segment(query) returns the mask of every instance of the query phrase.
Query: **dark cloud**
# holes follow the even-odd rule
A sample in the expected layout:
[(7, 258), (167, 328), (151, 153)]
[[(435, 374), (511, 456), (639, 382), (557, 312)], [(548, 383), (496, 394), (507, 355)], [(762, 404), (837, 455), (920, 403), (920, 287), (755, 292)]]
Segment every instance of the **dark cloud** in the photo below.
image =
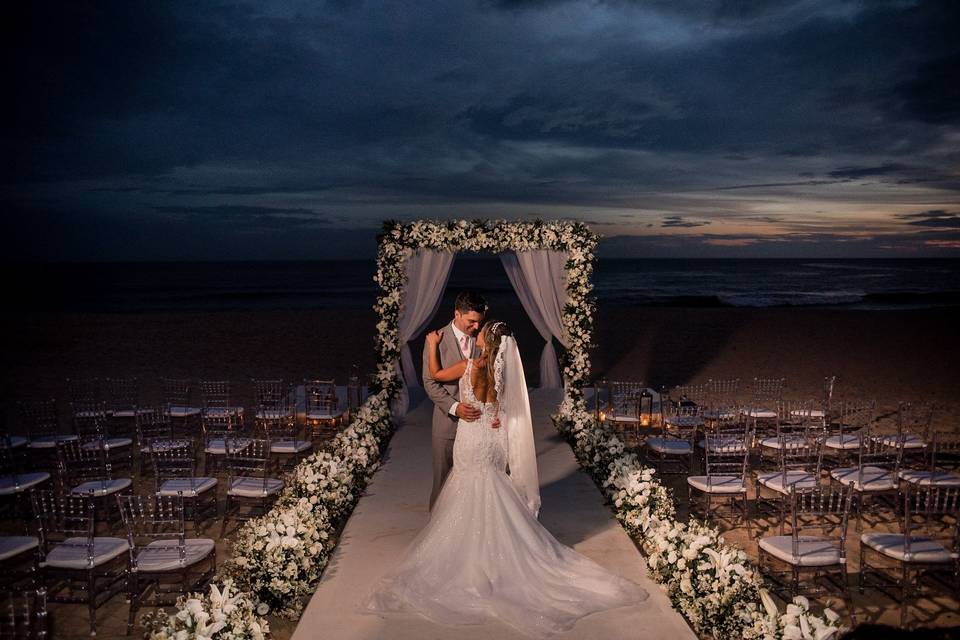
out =
[(948, 212), (944, 210), (931, 210), (923, 212), (897, 215), (901, 219), (906, 220), (908, 225), (932, 228), (960, 229), (960, 212)]
[(676, 228), (690, 228), (704, 226), (711, 224), (711, 222), (707, 220), (693, 220), (685, 219), (681, 216), (665, 216), (661, 222), (661, 227)]
[[(952, 210), (959, 191), (957, 137), (958, 2), (819, 0), (731, 1), (659, 0), (465, 0), (446, 3), (264, 2), (156, 3), (107, 0), (96, 3), (29, 2), (10, 5), (3, 28), (5, 77), (15, 90), (0, 108), (5, 123), (0, 196), (19, 201), (52, 198), (58, 210), (83, 212), (104, 225), (197, 224), (212, 231), (260, 230), (282, 257), (285, 227), (369, 228), (378, 217), (459, 215), (578, 215), (604, 223), (621, 210), (671, 211), (663, 227), (719, 226), (722, 216), (751, 207), (754, 198), (763, 198), (763, 210), (785, 211), (803, 198), (835, 197), (839, 190), (865, 208), (909, 201)], [(640, 229), (659, 221), (652, 213), (629, 223)], [(725, 206), (703, 203), (704, 192)]]

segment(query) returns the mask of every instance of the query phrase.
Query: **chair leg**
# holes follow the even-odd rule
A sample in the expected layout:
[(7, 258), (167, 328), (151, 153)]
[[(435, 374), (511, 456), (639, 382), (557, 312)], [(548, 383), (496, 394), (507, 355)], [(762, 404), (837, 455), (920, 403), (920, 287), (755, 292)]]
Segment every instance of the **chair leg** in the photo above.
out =
[(900, 623), (900, 627), (905, 627), (907, 619), (908, 599), (909, 595), (908, 575), (909, 575), (907, 563), (904, 562), (901, 574), (901, 584)]
[(128, 591), (130, 600), (128, 617), (127, 632), (128, 636), (132, 634), (135, 622), (136, 614), (138, 610), (140, 594), (138, 577), (136, 573), (132, 573), (128, 578)]
[(90, 636), (97, 636), (96, 621), (96, 577), (94, 569), (89, 569), (87, 579), (87, 600), (89, 620), (90, 630)]

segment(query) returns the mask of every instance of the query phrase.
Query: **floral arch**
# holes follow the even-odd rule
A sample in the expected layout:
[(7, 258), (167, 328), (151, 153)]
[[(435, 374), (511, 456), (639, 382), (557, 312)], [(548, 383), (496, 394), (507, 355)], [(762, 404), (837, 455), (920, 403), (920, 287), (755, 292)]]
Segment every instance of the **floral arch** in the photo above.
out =
[[(573, 221), (549, 221), (510, 222), (502, 220), (386, 222), (380, 236), (376, 280), (381, 289), (374, 309), (380, 319), (377, 326), (376, 349), (378, 358), (375, 388), (393, 402), (395, 415), (402, 415), (407, 409), (406, 385), (411, 384), (412, 362), (407, 341), (422, 332), (425, 323), (433, 316), (446, 282), (444, 274), (430, 285), (439, 290), (411, 322), (406, 307), (411, 264), (429, 252), (446, 255), (446, 262), (436, 270), (448, 274), (453, 254), (465, 251), (499, 253), (552, 252), (553, 262), (563, 259), (563, 284), (554, 301), (559, 309), (560, 325), (553, 328), (554, 335), (566, 348), (562, 369), (562, 381), (567, 402), (582, 400), (582, 390), (590, 375), (590, 363), (587, 351), (591, 342), (594, 303), (591, 296), (594, 253), (598, 238), (585, 224)], [(548, 333), (542, 363), (556, 357)], [(526, 301), (521, 298), (528, 313), (532, 315)], [(538, 267), (526, 264), (528, 271)]]

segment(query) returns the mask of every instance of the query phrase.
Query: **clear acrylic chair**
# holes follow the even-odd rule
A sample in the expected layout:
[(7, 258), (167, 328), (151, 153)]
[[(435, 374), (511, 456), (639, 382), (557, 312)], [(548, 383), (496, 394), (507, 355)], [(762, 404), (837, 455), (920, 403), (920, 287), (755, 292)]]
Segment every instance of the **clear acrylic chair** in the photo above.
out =
[(674, 473), (689, 474), (693, 472), (696, 437), (704, 424), (703, 405), (695, 403), (687, 388), (675, 387), (672, 391), (660, 393), (660, 407), (659, 434), (647, 437), (644, 443), (647, 459), (661, 474)]
[(176, 597), (200, 590), (209, 582), (216, 570), (216, 553), (214, 540), (206, 538), (187, 538), (185, 530), (184, 501), (181, 495), (152, 495), (148, 496), (118, 496), (118, 502), (127, 533), (130, 563), (127, 591), (130, 602), (127, 629), (128, 636), (133, 632), (137, 612), (141, 606), (160, 606), (176, 604)]
[(340, 403), (336, 384), (334, 379), (316, 379), (303, 381), (305, 396), (305, 422), (311, 429), (313, 437), (324, 435), (328, 436), (334, 434), (342, 423), (344, 415), (344, 411)]
[(61, 426), (56, 399), (50, 398), (41, 400), (23, 401), (18, 403), (19, 416), (22, 430), (27, 434), (28, 442), (27, 446), (32, 450), (55, 451), (56, 441), (77, 439), (77, 435), (69, 431)]
[(89, 404), (72, 402), (73, 424), (74, 430), (80, 439), (81, 446), (87, 449), (101, 449), (106, 453), (108, 460), (115, 470), (126, 469), (132, 472), (133, 466), (133, 438), (125, 435), (115, 434), (111, 431), (111, 418), (104, 402)]
[(957, 462), (960, 457), (960, 434), (952, 431), (937, 431), (932, 434), (929, 448), (929, 456), (923, 460), (923, 464), (910, 468), (905, 468), (902, 463), (898, 474), (902, 481), (912, 485), (923, 486), (954, 487), (960, 487), (960, 472), (958, 472)]
[(110, 462), (107, 451), (101, 446), (92, 448), (86, 443), (79, 441), (58, 442), (57, 449), (60, 466), (60, 483), (66, 493), (75, 496), (87, 497), (99, 506), (105, 518), (111, 522), (115, 504), (114, 495), (132, 492), (133, 480), (129, 475), (118, 474)]
[(825, 463), (829, 468), (833, 468), (848, 465), (858, 452), (863, 434), (869, 433), (873, 430), (876, 419), (877, 409), (876, 400), (849, 399), (835, 404), (835, 417), (827, 425), (828, 434), (824, 444), (825, 448)]
[[(857, 532), (862, 530), (864, 513), (869, 505), (874, 513), (879, 513), (884, 498), (895, 500), (899, 489), (899, 471), (903, 450), (902, 446), (895, 444), (892, 448), (884, 444), (881, 438), (873, 437), (869, 431), (861, 432), (856, 466), (836, 468), (830, 471), (831, 483), (853, 488), (857, 497)], [(895, 509), (896, 505), (891, 502), (890, 507)]]
[(704, 412), (704, 418), (708, 423), (730, 417), (718, 413), (738, 404), (739, 378), (733, 379), (709, 379), (705, 386), (706, 395), (702, 403), (708, 407)]
[(935, 409), (933, 404), (926, 402), (901, 402), (898, 407), (897, 416), (897, 434), (883, 435), (878, 435), (882, 443), (892, 449), (898, 445), (903, 448), (903, 455), (905, 459), (913, 461), (922, 460), (930, 443), (930, 438), (929, 434)]
[(646, 390), (645, 383), (628, 381), (609, 381), (607, 391), (607, 405), (604, 414), (604, 420), (618, 431), (625, 435), (631, 434), (635, 442), (639, 442), (641, 426), (641, 403)]
[(44, 584), (50, 601), (87, 604), (91, 636), (96, 634), (96, 610), (115, 595), (122, 592), (126, 582), (128, 566), (128, 542), (125, 538), (96, 536), (96, 510), (90, 496), (59, 494), (52, 491), (38, 490), (31, 493), (41, 541), (40, 548)]
[(142, 457), (148, 458), (154, 446), (163, 447), (170, 442), (182, 440), (175, 438), (171, 419), (169, 413), (162, 407), (145, 407), (138, 410), (136, 417), (136, 430), (138, 449)]
[(83, 378), (79, 377), (67, 378), (66, 382), (70, 404), (90, 406), (103, 404), (104, 400), (100, 378), (93, 377)]
[(960, 588), (960, 549), (958, 545), (958, 522), (960, 518), (960, 488), (931, 486), (921, 487), (906, 485), (904, 490), (900, 522), (900, 533), (868, 532), (860, 535), (860, 560), (859, 589), (862, 594), (869, 587), (876, 587), (887, 593), (898, 592), (900, 604), (900, 626), (906, 626), (908, 618), (908, 605), (913, 598), (920, 594), (923, 581), (943, 586), (946, 593), (952, 598)]
[(820, 488), (823, 451), (823, 429), (809, 427), (799, 440), (796, 433), (781, 436), (782, 440), (778, 447), (779, 459), (778, 470), (757, 473), (755, 477), (755, 496), (758, 514), (765, 514), (778, 520), (780, 536), (783, 534), (786, 521), (786, 511), (791, 490), (802, 491)]
[(798, 595), (819, 596), (828, 591), (840, 593), (853, 620), (853, 605), (848, 581), (846, 544), (853, 493), (851, 489), (833, 489), (820, 487), (801, 491), (792, 486), (788, 498), (791, 534), (764, 537), (759, 540), (759, 568), (766, 581), (784, 601), (790, 602)]
[(220, 536), (224, 534), (228, 520), (246, 520), (261, 515), (267, 511), (283, 489), (284, 481), (276, 476), (278, 471), (273, 457), (269, 440), (256, 438), (239, 442), (232, 438), (226, 438), (227, 454), (225, 458), (225, 465), (227, 472), (227, 484), (226, 499)]
[(193, 521), (195, 533), (202, 532), (205, 519), (217, 519), (217, 492), (218, 478), (197, 474), (195, 449), (192, 440), (185, 439), (177, 441), (165, 441), (162, 446), (151, 447), (151, 465), (154, 476), (155, 494), (161, 496), (182, 496), (187, 516)]
[(133, 437), (135, 430), (135, 421), (141, 404), (139, 380), (135, 378), (106, 378), (103, 382), (104, 400), (110, 426), (110, 432), (116, 436), (122, 436)]
[(203, 415), (216, 415), (229, 414), (242, 423), (244, 411), (243, 407), (232, 403), (232, 382), (225, 380), (200, 380), (199, 385)]
[(192, 437), (199, 422), (202, 411), (201, 407), (195, 405), (192, 400), (192, 385), (190, 379), (170, 378), (162, 378), (163, 397), (166, 410), (173, 422), (176, 434)]
[(48, 638), (49, 628), (46, 589), (42, 587), (23, 591), (10, 589), (0, 590), (0, 638), (7, 640), (44, 640)]
[(732, 525), (739, 521), (747, 526), (748, 532), (752, 531), (748, 508), (748, 485), (750, 442), (753, 436), (742, 420), (732, 417), (730, 423), (705, 434), (703, 442), (705, 475), (692, 475), (687, 477), (688, 501), (690, 512), (705, 520), (723, 521), (724, 513), (717, 507), (729, 502), (729, 514)]
[(45, 471), (27, 471), (28, 466), (21, 456), (16, 454), (8, 436), (0, 433), (0, 509), (5, 510), (9, 509), (14, 521), (23, 520), (25, 514), (29, 511), (28, 504), (28, 492), (34, 488), (42, 486), (50, 480), (51, 474)]
[(246, 438), (241, 424), (237, 422), (235, 417), (228, 414), (213, 414), (203, 416), (201, 422), (203, 437), (204, 475), (213, 476), (217, 475), (227, 454), (227, 439), (233, 440), (235, 448), (250, 439)]
[(759, 436), (756, 442), (761, 468), (776, 468), (780, 462), (780, 447), (803, 446), (813, 430), (823, 431), (822, 426), (822, 421), (814, 419), (812, 415), (813, 407), (813, 401), (780, 401), (777, 405), (777, 415), (773, 433), (768, 435)]

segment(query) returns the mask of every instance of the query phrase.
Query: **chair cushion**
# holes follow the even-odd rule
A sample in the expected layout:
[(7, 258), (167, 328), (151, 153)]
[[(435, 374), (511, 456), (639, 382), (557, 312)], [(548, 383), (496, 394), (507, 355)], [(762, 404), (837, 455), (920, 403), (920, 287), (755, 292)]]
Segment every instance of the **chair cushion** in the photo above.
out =
[(749, 408), (745, 408), (741, 411), (746, 415), (750, 417), (764, 419), (769, 419), (776, 418), (778, 414), (775, 410), (762, 407), (751, 407)]
[(12, 435), (8, 435), (6, 438), (6, 442), (4, 443), (12, 449), (17, 448), (24, 446), (28, 443), (28, 439), (24, 436)]
[(801, 470), (794, 470), (785, 472), (773, 472), (758, 474), (757, 479), (758, 483), (767, 488), (782, 494), (789, 494), (791, 486), (801, 489), (811, 489), (816, 488), (819, 484), (819, 478), (815, 478), (813, 474), (809, 472)]
[(800, 409), (790, 411), (790, 415), (796, 417), (800, 417), (821, 418), (825, 417), (825, 412), (820, 409), (812, 409), (808, 410)]
[(263, 478), (247, 477), (234, 479), (230, 485), (227, 493), (234, 496), (259, 498), (275, 494), (282, 490), (284, 485), (283, 480), (272, 478), (267, 478), (265, 482)]
[(39, 542), (38, 538), (31, 536), (0, 536), (0, 561), (4, 561), (26, 552), (39, 546)]
[(81, 410), (73, 412), (73, 416), (77, 418), (89, 418), (106, 417), (109, 413), (105, 411), (91, 410)]
[(205, 559), (213, 552), (215, 545), (214, 540), (203, 538), (185, 540), (183, 561), (181, 560), (177, 540), (158, 540), (150, 543), (138, 551), (136, 555), (137, 563), (137, 570), (141, 572), (158, 572), (171, 571), (191, 566)]
[(50, 474), (46, 472), (32, 472), (34, 473), (18, 474), (14, 476), (4, 476), (0, 477), (0, 495), (10, 495), (28, 490), (50, 479)]
[(859, 449), (860, 443), (860, 436), (857, 434), (845, 434), (827, 437), (823, 445), (828, 448), (842, 450), (855, 450)]
[(183, 418), (197, 416), (201, 414), (201, 409), (197, 407), (183, 406), (170, 406), (165, 413), (172, 418)]
[(888, 557), (901, 561), (928, 563), (950, 562), (958, 557), (957, 553), (950, 552), (939, 542), (923, 536), (910, 536), (910, 555), (906, 553), (906, 538), (903, 534), (872, 532), (861, 535), (861, 542), (865, 545)]
[(133, 484), (131, 478), (118, 478), (111, 480), (98, 480), (88, 481), (74, 487), (70, 492), (75, 495), (86, 495), (92, 492), (95, 497), (100, 497), (116, 493), (128, 488)]
[(806, 444), (806, 439), (802, 436), (785, 436), (782, 440), (778, 437), (771, 437), (765, 438), (760, 441), (761, 446), (764, 447), (778, 450), (784, 447), (787, 449), (793, 449), (801, 447)]
[(86, 450), (93, 450), (100, 447), (101, 443), (106, 450), (116, 449), (131, 446), (133, 441), (131, 438), (120, 437), (118, 438), (108, 438), (105, 440), (101, 439), (93, 440), (82, 445), (82, 448)]
[(305, 414), (307, 420), (330, 420), (338, 418), (342, 416), (344, 412), (341, 410), (336, 410), (332, 412), (326, 411), (310, 411)]
[(638, 423), (640, 419), (636, 416), (626, 415), (612, 415), (608, 414), (606, 417), (606, 421), (609, 422)]
[(237, 416), (243, 413), (243, 407), (234, 406), (230, 407), (215, 407), (207, 408), (203, 410), (204, 415), (214, 417), (218, 417)]
[(862, 486), (858, 479), (858, 467), (842, 468), (831, 470), (831, 477), (845, 486), (854, 486), (857, 491), (883, 491), (895, 489), (897, 484), (890, 471), (878, 467), (867, 466), (863, 468), (863, 481)]
[(691, 476), (687, 478), (688, 484), (692, 487), (706, 493), (717, 494), (738, 494), (746, 492), (742, 477), (738, 476), (713, 475), (708, 478), (708, 476)]
[(921, 486), (952, 487), (960, 487), (960, 474), (943, 471), (911, 470), (901, 470), (898, 475), (903, 480), (908, 483)]
[(308, 450), (312, 448), (312, 442), (305, 440), (280, 440), (271, 442), (271, 452), (276, 453), (284, 453), (288, 454), (293, 453), (300, 453)]
[(95, 537), (94, 541), (92, 561), (88, 561), (88, 539), (81, 537), (67, 538), (63, 543), (57, 544), (48, 554), (41, 566), (65, 569), (73, 569), (82, 570), (103, 565), (108, 562), (127, 552), (129, 548), (127, 540), (119, 538), (107, 537)]
[(703, 417), (710, 420), (726, 419), (730, 419), (736, 416), (733, 410), (707, 410), (703, 413)]
[[(916, 449), (926, 447), (927, 443), (918, 434), (904, 433), (900, 438), (904, 449)], [(879, 438), (880, 442), (885, 446), (890, 447), (895, 447), (898, 442), (898, 437), (895, 433), (891, 435), (885, 436)]]
[(837, 565), (844, 562), (841, 555), (841, 550), (833, 540), (807, 536), (798, 536), (798, 555), (794, 558), (792, 536), (773, 536), (764, 538), (759, 541), (759, 547), (771, 555), (790, 564), (800, 566), (824, 566)]
[(31, 438), (29, 447), (41, 449), (48, 448), (54, 448), (57, 442), (64, 442), (77, 440), (79, 436), (72, 434), (60, 434), (56, 435), (45, 435)]
[(184, 497), (194, 497), (211, 489), (217, 485), (217, 479), (208, 477), (191, 477), (189, 478), (176, 478), (165, 481), (159, 488), (156, 494), (166, 496), (177, 496), (180, 491)]
[(664, 421), (667, 425), (671, 426), (691, 428), (692, 427), (698, 427), (704, 425), (704, 417), (697, 415), (681, 415), (679, 416), (668, 416)]
[(256, 418), (263, 420), (274, 420), (289, 419), (293, 418), (293, 413), (289, 411), (266, 409), (259, 409), (256, 413)]
[[(215, 438), (208, 441), (204, 451), (207, 453), (217, 455), (226, 455), (226, 444), (224, 438)], [(236, 451), (250, 444), (250, 440), (245, 438), (236, 438), (230, 448), (234, 451)]]
[[(742, 439), (732, 438), (726, 438), (712, 439), (710, 452), (717, 453), (742, 453), (746, 452), (746, 446)], [(698, 441), (698, 446), (704, 450), (706, 447), (706, 439)]]
[(112, 417), (117, 418), (132, 418), (138, 415), (144, 415), (150, 413), (151, 410), (144, 408), (134, 410), (136, 409), (125, 409), (113, 410), (111, 413)]

